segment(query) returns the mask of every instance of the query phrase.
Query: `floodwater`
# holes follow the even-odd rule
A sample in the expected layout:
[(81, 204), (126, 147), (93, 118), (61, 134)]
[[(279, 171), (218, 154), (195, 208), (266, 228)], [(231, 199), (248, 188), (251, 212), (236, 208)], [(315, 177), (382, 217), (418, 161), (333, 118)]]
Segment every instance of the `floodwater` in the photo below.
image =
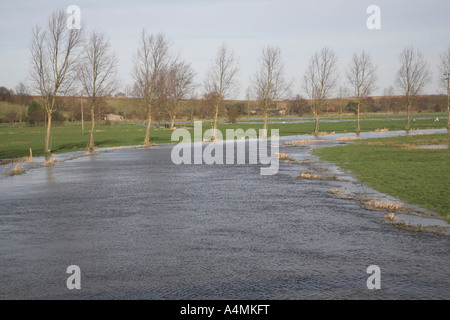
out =
[[(376, 193), (329, 164), (312, 162), (311, 148), (336, 144), (336, 137), (326, 136), (331, 142), (310, 144), (304, 147), (280, 147), (280, 152), (289, 154), (298, 164), (280, 163), (279, 173), (271, 176), (260, 176), (260, 165), (174, 165), (171, 161), (171, 145), (144, 149), (128, 149), (79, 158), (54, 165), (30, 170), (25, 175), (5, 177), (0, 182), (0, 299), (419, 299), (450, 299), (450, 237), (406, 230), (381, 222), (386, 213), (370, 210), (357, 201), (344, 199), (330, 193), (331, 189), (356, 190), (370, 198)], [(311, 170), (311, 166), (318, 166), (338, 176), (335, 180), (309, 180), (296, 178), (301, 171)], [(81, 290), (68, 290), (66, 268), (75, 264), (81, 269)], [(369, 290), (366, 284), (369, 265), (378, 265), (381, 271), (381, 290)], [(300, 137), (288, 137), (281, 140), (294, 140)], [(377, 133), (377, 137), (390, 133)]]

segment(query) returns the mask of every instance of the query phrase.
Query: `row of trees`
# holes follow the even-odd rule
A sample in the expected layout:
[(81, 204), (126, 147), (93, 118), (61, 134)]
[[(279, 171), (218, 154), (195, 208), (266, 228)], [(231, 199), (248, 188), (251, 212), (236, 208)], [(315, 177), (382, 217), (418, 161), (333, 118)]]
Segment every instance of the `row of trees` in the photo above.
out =
[[(91, 150), (94, 146), (95, 112), (102, 98), (110, 95), (118, 89), (117, 72), (117, 59), (105, 35), (96, 31), (92, 32), (86, 41), (83, 29), (67, 28), (65, 11), (56, 11), (51, 14), (45, 29), (38, 25), (33, 28), (30, 48), (32, 64), (30, 73), (33, 87), (42, 97), (47, 120), (47, 129), (45, 143), (45, 150), (50, 151), (50, 141), (52, 118), (57, 106), (57, 98), (74, 90), (83, 92), (89, 100), (91, 115), (91, 128), (88, 146)], [(132, 74), (134, 81), (131, 94), (141, 102), (146, 112), (147, 126), (143, 144), (150, 144), (150, 125), (152, 120), (153, 108), (157, 103), (169, 116), (173, 127), (181, 101), (191, 96), (195, 87), (195, 73), (190, 64), (171, 53), (171, 44), (164, 34), (148, 34), (144, 29), (140, 37), (137, 50), (134, 57)], [(262, 49), (258, 68), (251, 79), (252, 85), (246, 92), (247, 100), (259, 100), (263, 106), (264, 120), (264, 128), (267, 128), (267, 119), (270, 107), (275, 101), (285, 99), (291, 94), (293, 81), (285, 78), (282, 57), (280, 48), (269, 46)], [(315, 132), (319, 133), (319, 119), (327, 99), (331, 97), (338, 83), (337, 57), (332, 49), (325, 47), (312, 55), (303, 77), (302, 88), (307, 98), (310, 109), (316, 120)], [(239, 60), (233, 50), (224, 44), (218, 49), (216, 58), (212, 60), (204, 81), (204, 98), (214, 106), (213, 128), (215, 133), (219, 111), (225, 100), (235, 97), (238, 90), (237, 77), (239, 70)], [(415, 99), (431, 79), (428, 63), (422, 53), (414, 48), (408, 47), (403, 50), (400, 56), (400, 68), (397, 74), (395, 86), (404, 97), (407, 108), (407, 118), (406, 129), (409, 129), (409, 123), (411, 107)], [(354, 53), (345, 74), (346, 86), (351, 92), (350, 96), (356, 98), (357, 124), (356, 130), (360, 131), (359, 118), (361, 101), (369, 96), (376, 87), (376, 66), (368, 52)], [(448, 77), (450, 73), (450, 47), (442, 56), (440, 69), (447, 79), (446, 88), (449, 93)]]
[(180, 101), (188, 97), (192, 92), (194, 88), (194, 79), (195, 73), (189, 63), (171, 55), (170, 48), (170, 43), (162, 33), (156, 34), (149, 34), (143, 29), (140, 39), (137, 52), (134, 58), (134, 62), (133, 77), (135, 81), (133, 91), (133, 95), (141, 99), (147, 112), (147, 126), (144, 141), (145, 146), (150, 143), (150, 130), (152, 118), (152, 107), (157, 101), (165, 106), (164, 108), (169, 115), (171, 120), (171, 127), (173, 127)]
[(32, 99), (30, 95), (30, 92), (27, 86), (21, 81), (16, 87), (14, 91), (5, 87), (0, 87), (0, 101), (3, 101), (16, 104), (18, 107), (18, 111), (10, 111), (8, 117), (15, 121), (16, 117), (20, 124), (26, 118), (27, 114), (28, 106)]
[[(312, 55), (307, 68), (303, 76), (302, 88), (308, 99), (311, 111), (315, 118), (315, 133), (319, 133), (319, 119), (327, 101), (332, 95), (338, 83), (338, 76), (337, 57), (332, 49), (325, 47)], [(285, 80), (280, 48), (268, 46), (263, 48), (258, 69), (252, 79), (253, 87), (247, 89), (246, 96), (249, 101), (252, 91), (256, 100), (261, 101), (264, 111), (264, 129), (266, 129), (269, 106), (278, 100), (286, 99), (290, 93), (293, 81)], [(400, 54), (400, 67), (397, 73), (394, 86), (405, 99), (407, 115), (406, 130), (410, 129), (410, 115), (413, 104), (421, 92), (431, 81), (431, 75), (430, 68), (423, 54), (417, 49), (408, 46)], [(376, 88), (377, 77), (376, 73), (377, 67), (368, 53), (364, 51), (360, 53), (354, 53), (345, 73), (345, 87), (341, 87), (340, 94), (350, 91), (349, 97), (355, 97), (357, 120), (356, 132), (360, 132), (360, 110), (362, 101), (367, 99)], [(218, 107), (235, 83), (235, 78), (238, 68), (238, 63), (234, 53), (224, 45), (219, 49), (217, 57), (212, 65), (206, 79), (207, 94), (216, 97), (216, 113), (214, 119), (214, 129), (216, 126)], [(440, 67), (442, 83), (447, 92), (448, 127), (450, 128), (450, 96), (449, 92), (450, 60), (450, 46), (441, 56)], [(385, 90), (385, 96), (392, 96), (395, 88), (392, 86)]]
[[(96, 123), (111, 124), (111, 121), (106, 120), (105, 115), (110, 114), (118, 114), (129, 120), (142, 121), (145, 126), (147, 115), (140, 98), (123, 98), (119, 99), (108, 97), (97, 98), (94, 119)], [(14, 123), (20, 125), (46, 125), (46, 114), (42, 106), (42, 99), (30, 96), (26, 99), (32, 103), (20, 104), (18, 97), (14, 92), (7, 101), (12, 103), (8, 108), (4, 108), (0, 118), (0, 122)], [(90, 107), (88, 103), (88, 98), (78, 96), (58, 96), (55, 106), (56, 111), (52, 114), (52, 124), (62, 124), (67, 121), (91, 121)], [(262, 101), (240, 100), (225, 100), (218, 113), (222, 119), (231, 123), (236, 123), (239, 119), (250, 122), (250, 116), (264, 116), (264, 107)], [(386, 95), (378, 98), (369, 96), (361, 99), (360, 108), (361, 118), (367, 119), (367, 113), (385, 113), (388, 120), (390, 113), (407, 112), (403, 97), (394, 95)], [(195, 119), (200, 119), (208, 121), (214, 118), (215, 109), (211, 101), (205, 98), (199, 99), (190, 98), (180, 101), (175, 111), (176, 119), (191, 121)], [(311, 110), (309, 102), (299, 94), (290, 99), (278, 101), (268, 107), (268, 112), (272, 117), (282, 115), (289, 121), (290, 117), (311, 115)], [(357, 104), (355, 98), (346, 98), (347, 95), (342, 98), (333, 98), (326, 101), (322, 113), (329, 115), (333, 114), (342, 120), (344, 114), (353, 113), (357, 115)], [(447, 95), (422, 95), (415, 98), (414, 112), (442, 112), (447, 110)], [(174, 126), (174, 120), (167, 109), (167, 100), (158, 98), (152, 109), (152, 125), (159, 127), (163, 121), (166, 128)]]

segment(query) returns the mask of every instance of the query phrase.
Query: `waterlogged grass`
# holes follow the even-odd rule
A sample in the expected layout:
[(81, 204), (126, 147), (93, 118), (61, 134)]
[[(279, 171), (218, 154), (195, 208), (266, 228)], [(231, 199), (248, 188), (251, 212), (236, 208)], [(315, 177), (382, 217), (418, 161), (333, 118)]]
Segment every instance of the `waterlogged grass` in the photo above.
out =
[[(44, 155), (44, 148), (46, 128), (42, 127), (24, 127), (16, 128), (0, 126), (0, 159), (15, 158), (29, 155), (29, 149), (32, 148), (33, 156), (37, 156)], [(96, 125), (94, 138), (96, 147), (107, 147), (137, 145), (142, 144), (145, 133), (145, 127), (132, 125)], [(57, 126), (52, 127), (51, 142), (51, 148), (53, 153), (59, 153), (86, 150), (89, 138), (89, 124), (85, 124), (85, 134), (81, 135), (81, 125), (69, 125)], [(152, 131), (151, 143), (161, 143), (170, 141), (171, 131), (167, 130)]]
[(420, 135), (411, 135), (400, 137), (367, 140), (355, 142), (350, 145), (324, 148), (314, 151), (324, 160), (338, 163), (342, 168), (352, 171), (358, 179), (366, 183), (379, 191), (396, 197), (409, 203), (419, 205), (425, 208), (437, 211), (443, 216), (450, 218), (450, 149), (422, 149), (416, 147), (424, 145), (450, 145), (450, 134)]
[[(360, 116), (361, 121), (366, 120), (376, 119), (385, 120), (394, 120), (394, 119), (406, 121), (406, 113), (393, 114), (388, 112), (387, 117), (385, 113), (380, 112), (378, 113), (362, 113)], [(353, 113), (344, 113), (341, 115), (337, 112), (331, 112), (327, 114), (326, 113), (321, 116), (319, 120), (356, 120), (357, 116)], [(276, 116), (272, 116), (268, 118), (269, 122), (276, 121), (295, 121), (310, 120), (315, 118), (311, 115), (307, 115), (303, 116), (293, 115), (288, 116), (286, 115), (280, 115)], [(433, 117), (434, 120), (437, 117), (441, 118), (440, 121), (445, 121), (447, 117), (447, 113), (443, 112), (437, 113), (410, 113), (411, 121), (415, 118), (424, 118)], [(263, 122), (263, 116), (250, 116), (248, 121), (253, 122)], [(241, 116), (238, 121), (242, 123), (247, 122), (247, 116)]]
[[(314, 132), (314, 121), (304, 123), (269, 123), (268, 126), (269, 131), (273, 129), (278, 129), (280, 136), (300, 135), (311, 134)], [(405, 120), (370, 120), (366, 121), (361, 121), (360, 124), (362, 132), (373, 131), (385, 129), (389, 131), (404, 130), (406, 124)], [(319, 131), (323, 134), (342, 133), (355, 132), (356, 126), (356, 121), (343, 121), (339, 122), (320, 122)], [(442, 120), (438, 122), (434, 122), (434, 119), (425, 119), (411, 122), (410, 126), (411, 130), (435, 128), (445, 128), (447, 122)], [(235, 124), (219, 125), (218, 128), (224, 130), (225, 128), (236, 129), (240, 128), (246, 130), (250, 128), (259, 129), (263, 129), (263, 123), (248, 124), (244, 123)], [(205, 122), (202, 129), (211, 128), (211, 124)]]
[[(33, 151), (33, 156), (39, 156), (44, 154), (44, 147), (46, 127), (14, 127), (10, 124), (0, 124), (0, 159), (16, 158), (28, 155), (31, 147)], [(121, 124), (117, 125), (95, 125), (95, 147), (111, 147), (137, 145), (142, 145), (145, 134), (145, 127), (141, 125), (129, 124)], [(65, 125), (52, 127), (51, 148), (53, 153), (58, 153), (85, 150), (88, 144), (90, 125), (85, 122), (85, 134), (81, 136), (81, 123), (66, 123)], [(269, 136), (273, 134), (271, 129), (278, 129), (281, 136), (312, 134), (314, 130), (314, 121), (305, 123), (273, 123), (268, 125)], [(405, 126), (405, 120), (375, 120), (361, 122), (361, 131), (373, 131), (386, 128), (390, 131), (403, 130)], [(329, 134), (351, 132), (355, 132), (356, 122), (352, 121), (344, 121), (340, 122), (320, 122), (320, 134)], [(170, 143), (173, 130), (151, 128), (150, 143)], [(259, 130), (263, 128), (263, 122), (254, 124), (219, 124), (218, 129), (225, 135), (227, 129), (241, 129), (245, 131), (251, 129)], [(445, 128), (445, 121), (435, 122), (431, 119), (411, 122), (412, 129)], [(212, 122), (204, 122), (202, 126), (203, 132), (212, 128)], [(182, 124), (188, 129), (193, 139), (193, 123)]]

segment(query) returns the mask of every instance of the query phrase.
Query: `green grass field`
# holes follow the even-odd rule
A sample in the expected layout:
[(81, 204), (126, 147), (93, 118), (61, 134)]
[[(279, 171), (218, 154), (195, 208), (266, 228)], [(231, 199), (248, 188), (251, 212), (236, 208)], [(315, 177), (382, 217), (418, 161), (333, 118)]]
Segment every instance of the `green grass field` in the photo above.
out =
[[(14, 127), (10, 124), (0, 124), (0, 159), (7, 159), (25, 156), (29, 154), (29, 148), (32, 148), (34, 156), (43, 155), (46, 128), (42, 126), (38, 127)], [(124, 123), (119, 125), (96, 125), (95, 132), (95, 147), (106, 147), (139, 145), (143, 143), (145, 132), (145, 126)], [(81, 136), (81, 123), (67, 123), (61, 126), (52, 126), (51, 144), (52, 152), (56, 153), (85, 150), (88, 142), (90, 123), (85, 123), (85, 135)], [(268, 129), (278, 129), (281, 136), (311, 134), (314, 130), (314, 123), (287, 123), (269, 124)], [(374, 120), (374, 121), (361, 121), (361, 131), (374, 131), (378, 129), (387, 128), (391, 131), (405, 129), (405, 120)], [(356, 123), (351, 121), (344, 121), (340, 122), (320, 122), (320, 131), (330, 133), (354, 132)], [(166, 129), (151, 129), (151, 143), (170, 143), (172, 130)], [(441, 128), (445, 127), (445, 121), (435, 122), (431, 119), (411, 122), (412, 129)], [(263, 122), (255, 124), (219, 124), (218, 128), (225, 135), (225, 129), (235, 129), (239, 128), (246, 130), (250, 128), (263, 129)], [(211, 122), (203, 122), (203, 130), (211, 129)], [(182, 125), (192, 129), (193, 123)]]
[[(404, 113), (392, 114), (394, 113), (389, 113), (387, 117), (385, 113), (380, 112), (378, 113), (366, 113), (360, 115), (360, 119), (363, 120), (377, 119), (384, 120), (406, 119), (406, 114)], [(353, 113), (344, 113), (340, 116), (338, 112), (323, 113), (320, 118), (322, 120), (354, 120), (358, 117)], [(293, 115), (288, 116), (286, 115), (279, 115), (277, 116), (272, 116), (268, 117), (269, 121), (295, 121), (307, 119), (314, 119), (312, 115), (307, 115), (303, 116)], [(447, 113), (439, 112), (441, 113), (411, 113), (411, 119), (419, 118), (434, 117), (447, 118)], [(252, 122), (263, 122), (263, 116), (262, 115), (258, 116), (250, 116), (249, 121)], [(244, 115), (239, 118), (239, 122), (243, 123), (247, 122), (247, 117)]]
[(379, 191), (396, 197), (409, 203), (419, 205), (425, 208), (437, 211), (443, 216), (450, 217), (450, 149), (417, 149), (417, 145), (450, 145), (450, 134), (416, 135), (379, 139), (372, 139), (354, 143), (350, 145), (324, 148), (314, 151), (324, 160), (334, 162), (343, 168), (351, 171), (361, 181)]

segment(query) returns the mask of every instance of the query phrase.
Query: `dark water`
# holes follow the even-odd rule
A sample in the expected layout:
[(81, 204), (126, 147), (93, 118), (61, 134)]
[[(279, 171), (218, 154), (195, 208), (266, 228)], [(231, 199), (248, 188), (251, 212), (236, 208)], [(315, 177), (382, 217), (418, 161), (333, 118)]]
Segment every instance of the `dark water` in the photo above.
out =
[[(450, 238), (399, 229), (381, 222), (382, 214), (364, 209), (358, 202), (341, 199), (328, 192), (343, 182), (297, 179), (299, 165), (281, 165), (279, 174), (272, 176), (260, 176), (260, 167), (253, 165), (173, 165), (170, 159), (170, 146), (150, 149), (123, 150), (76, 159), (50, 167), (31, 170), (26, 175), (4, 178), (0, 184), (0, 299), (45, 299), (49, 298), (78, 299), (375, 299), (450, 299)], [(66, 267), (77, 264), (81, 269), (81, 290), (68, 290), (66, 286)], [(378, 265), (381, 270), (381, 290), (369, 290), (366, 285), (368, 265)], [(308, 151), (302, 148), (281, 148), (281, 152), (291, 153), (300, 160)]]

